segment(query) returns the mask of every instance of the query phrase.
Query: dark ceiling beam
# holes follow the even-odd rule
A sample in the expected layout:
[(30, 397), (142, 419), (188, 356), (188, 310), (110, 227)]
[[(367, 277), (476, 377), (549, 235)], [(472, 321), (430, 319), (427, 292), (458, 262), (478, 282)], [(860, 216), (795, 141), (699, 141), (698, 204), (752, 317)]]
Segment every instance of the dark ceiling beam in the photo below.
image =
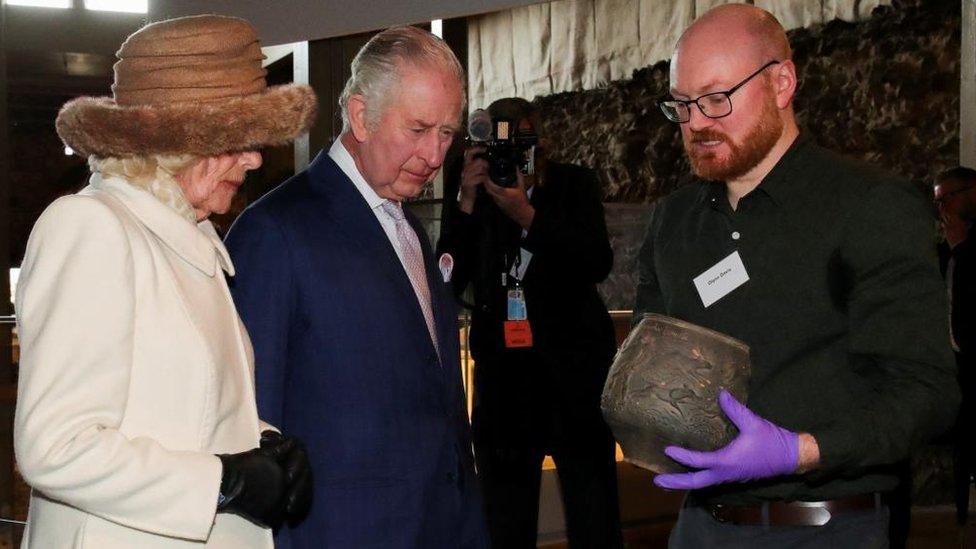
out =
[(116, 60), (114, 56), (87, 53), (65, 52), (42, 51), (23, 49), (11, 49), (6, 52), (8, 60), (8, 71), (15, 75), (49, 75), (53, 74), (86, 77), (104, 77), (112, 74), (113, 65)]
[(96, 78), (59, 76), (43, 77), (17, 77), (10, 75), (8, 82), (10, 94), (23, 94), (27, 93), (43, 95), (53, 94), (61, 95), (77, 93), (86, 94), (96, 93), (104, 95), (111, 94), (111, 78), (106, 77)]

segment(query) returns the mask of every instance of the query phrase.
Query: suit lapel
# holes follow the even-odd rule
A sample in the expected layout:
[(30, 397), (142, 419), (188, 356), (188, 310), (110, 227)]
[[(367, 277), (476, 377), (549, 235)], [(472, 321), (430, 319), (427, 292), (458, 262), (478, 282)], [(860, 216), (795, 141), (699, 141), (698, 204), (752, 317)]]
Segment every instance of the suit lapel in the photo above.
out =
[(441, 365), (439, 378), (447, 391), (443, 393), (445, 404), (449, 410), (458, 390), (463, 396), (463, 385), (460, 378), (459, 359), (460, 355), (459, 342), (459, 335), (456, 331), (456, 311), (449, 300), (453, 298), (442, 279), (428, 239), (424, 230), (418, 219), (409, 211), (405, 210), (406, 218), (418, 236), (423, 254), (428, 286), (435, 325), (435, 333), (438, 338)]
[[(349, 240), (378, 263), (377, 267), (390, 282), (396, 293), (396, 301), (405, 307), (413, 321), (408, 325), (416, 327), (414, 337), (425, 356), (434, 351), (426, 326), (426, 322), (409, 278), (390, 241), (375, 214), (353, 183), (323, 149), (309, 167), (310, 178), (313, 185), (320, 192), (331, 194), (327, 215), (338, 221), (337, 225), (346, 235)], [(426, 266), (429, 272), (429, 248), (422, 233), (418, 231)], [(415, 220), (410, 217), (411, 226), (417, 230)], [(435, 327), (437, 322), (435, 309)]]

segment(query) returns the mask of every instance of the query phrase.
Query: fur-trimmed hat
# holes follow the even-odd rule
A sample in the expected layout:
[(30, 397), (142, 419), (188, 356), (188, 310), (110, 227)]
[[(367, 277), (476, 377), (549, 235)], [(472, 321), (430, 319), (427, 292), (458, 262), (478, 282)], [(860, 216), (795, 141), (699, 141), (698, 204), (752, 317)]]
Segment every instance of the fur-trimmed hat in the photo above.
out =
[(145, 156), (157, 154), (190, 154), (209, 156), (288, 143), (311, 127), (318, 105), (311, 87), (293, 84), (268, 88), (262, 63), (263, 56), (255, 29), (244, 19), (213, 15), (202, 15), (165, 20), (145, 26), (127, 38), (117, 53), (111, 97), (80, 97), (67, 102), (58, 114), (55, 127), (64, 143), (82, 155), (108, 157)]

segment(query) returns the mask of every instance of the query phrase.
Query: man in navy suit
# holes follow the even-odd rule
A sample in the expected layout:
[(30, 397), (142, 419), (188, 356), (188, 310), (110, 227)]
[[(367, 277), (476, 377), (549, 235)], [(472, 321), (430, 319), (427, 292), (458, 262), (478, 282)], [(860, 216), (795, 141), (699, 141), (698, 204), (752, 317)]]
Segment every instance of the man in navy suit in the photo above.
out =
[(307, 519), (278, 533), (279, 548), (479, 548), (488, 545), (476, 481), (460, 369), (456, 314), (451, 293), (434, 264), (430, 245), (417, 219), (401, 207), (402, 200), (415, 196), (435, 176), (460, 125), (463, 102), (463, 70), (448, 46), (429, 33), (414, 27), (399, 27), (377, 34), (358, 54), (340, 100), (345, 130), (329, 151), (322, 151), (310, 166), (249, 207), (233, 225), (226, 240), (237, 270), (231, 291), (252, 338), (256, 357), (257, 399), (263, 418), (306, 441), (314, 477), (314, 501)]

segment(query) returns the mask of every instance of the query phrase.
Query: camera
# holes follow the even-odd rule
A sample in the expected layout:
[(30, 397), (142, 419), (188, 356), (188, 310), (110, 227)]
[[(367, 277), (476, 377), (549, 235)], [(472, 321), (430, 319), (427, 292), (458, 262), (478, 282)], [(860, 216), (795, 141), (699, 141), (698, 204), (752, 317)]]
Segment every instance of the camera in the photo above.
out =
[(520, 130), (517, 125), (519, 121), (500, 118), (493, 119), (485, 109), (479, 109), (470, 114), (468, 128), (468, 141), (470, 146), (484, 146), (487, 152), (476, 155), (476, 158), (485, 158), (489, 165), (489, 177), (496, 184), (503, 187), (513, 187), (517, 185), (517, 177), (516, 170), (520, 170), (525, 176), (534, 173), (534, 149), (538, 142), (538, 136), (531, 130)]

